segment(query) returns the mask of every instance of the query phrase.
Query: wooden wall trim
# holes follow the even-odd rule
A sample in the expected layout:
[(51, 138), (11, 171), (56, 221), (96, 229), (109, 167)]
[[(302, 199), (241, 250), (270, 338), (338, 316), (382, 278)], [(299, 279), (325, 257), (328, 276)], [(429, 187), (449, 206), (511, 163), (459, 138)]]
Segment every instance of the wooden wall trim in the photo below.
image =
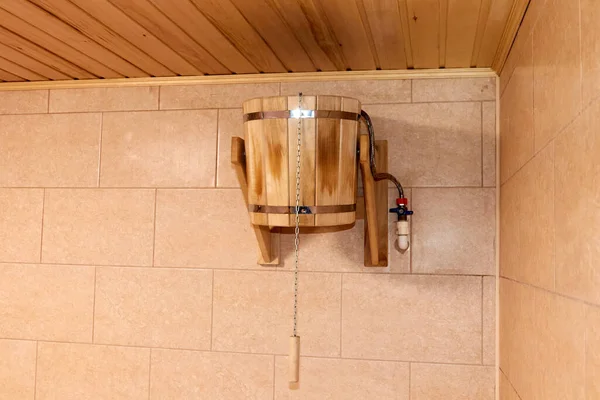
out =
[(129, 78), (76, 80), (60, 81), (16, 82), (6, 82), (0, 83), (0, 90), (30, 90), (53, 89), (116, 87), (143, 86), (191, 85), (208, 84), (229, 84), (285, 82), (295, 81), (378, 80), (413, 79), (494, 77), (498, 75), (490, 68), (468, 68), (458, 69), (390, 70), (363, 71), (317, 72), (225, 75), (185, 77), (181, 76), (173, 77)]
[(512, 7), (503, 33), (501, 38), (494, 58), (492, 64), (492, 69), (500, 75), (501, 72), (507, 59), (513, 43), (515, 39), (522, 21), (529, 5), (530, 0), (515, 0)]

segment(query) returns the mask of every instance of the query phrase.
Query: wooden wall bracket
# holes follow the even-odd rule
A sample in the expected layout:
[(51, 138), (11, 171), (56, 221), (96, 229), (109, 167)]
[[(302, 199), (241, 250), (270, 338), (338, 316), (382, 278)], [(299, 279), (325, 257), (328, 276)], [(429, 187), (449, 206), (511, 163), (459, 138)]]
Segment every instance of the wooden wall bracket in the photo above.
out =
[[(364, 213), (365, 247), (364, 265), (368, 267), (386, 267), (388, 263), (388, 194), (387, 181), (375, 181), (370, 169), (369, 158), (369, 140), (367, 135), (361, 135), (359, 140), (360, 156), (359, 162), (362, 174), (364, 197), (364, 204), (359, 204), (357, 216)], [(271, 229), (266, 226), (251, 225), (259, 247), (259, 258), (258, 263), (262, 265), (278, 265), (280, 257), (279, 250), (280, 233), (278, 228)], [(245, 150), (244, 139), (237, 137), (233, 137), (231, 143), (231, 161), (234, 166), (246, 207), (248, 204), (248, 187), (247, 183)], [(381, 172), (387, 172), (387, 140), (376, 140), (375, 145), (375, 158), (377, 170)]]
[[(387, 180), (375, 181), (370, 169), (369, 156), (369, 139), (368, 135), (361, 135), (359, 140), (360, 160), (359, 160), (363, 182), (364, 198), (364, 227), (365, 231), (364, 264), (367, 267), (386, 267), (388, 264), (388, 195)], [(375, 140), (375, 160), (377, 172), (387, 172), (387, 140)]]
[[(259, 255), (258, 264), (263, 265), (278, 265), (280, 257), (279, 253), (280, 249), (280, 235), (278, 227), (272, 230), (267, 226), (261, 226), (250, 224), (257, 241), (259, 249)], [(239, 137), (232, 137), (231, 146), (231, 161), (235, 169), (247, 210), (248, 208), (248, 190), (246, 166), (245, 145), (244, 140)]]

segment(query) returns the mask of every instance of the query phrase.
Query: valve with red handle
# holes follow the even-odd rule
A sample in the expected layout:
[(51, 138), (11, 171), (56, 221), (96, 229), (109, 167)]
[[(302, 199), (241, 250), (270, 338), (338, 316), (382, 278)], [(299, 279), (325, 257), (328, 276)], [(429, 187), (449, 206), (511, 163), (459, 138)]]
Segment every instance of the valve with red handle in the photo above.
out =
[(410, 226), (408, 220), (408, 216), (413, 214), (413, 211), (408, 209), (408, 199), (402, 197), (396, 199), (396, 207), (389, 209), (389, 212), (397, 215), (398, 219), (396, 223), (396, 233), (398, 237), (398, 246), (401, 251), (406, 251), (409, 247), (410, 243), (409, 239), (410, 233)]

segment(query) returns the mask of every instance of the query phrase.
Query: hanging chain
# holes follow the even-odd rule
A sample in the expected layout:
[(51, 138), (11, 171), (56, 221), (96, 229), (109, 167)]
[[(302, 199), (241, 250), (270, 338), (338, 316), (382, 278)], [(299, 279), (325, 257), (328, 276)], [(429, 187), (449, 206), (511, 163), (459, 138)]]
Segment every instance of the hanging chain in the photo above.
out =
[(301, 113), (302, 105), (302, 93), (298, 93), (298, 109), (299, 111), (297, 127), (297, 141), (296, 174), (296, 196), (295, 219), (295, 238), (294, 242), (295, 252), (294, 283), (293, 323), (293, 336), (297, 337), (297, 318), (298, 310), (297, 312), (298, 300), (298, 281), (299, 259), (299, 225), (300, 193), (300, 183), (301, 161), (301, 145), (302, 123)]

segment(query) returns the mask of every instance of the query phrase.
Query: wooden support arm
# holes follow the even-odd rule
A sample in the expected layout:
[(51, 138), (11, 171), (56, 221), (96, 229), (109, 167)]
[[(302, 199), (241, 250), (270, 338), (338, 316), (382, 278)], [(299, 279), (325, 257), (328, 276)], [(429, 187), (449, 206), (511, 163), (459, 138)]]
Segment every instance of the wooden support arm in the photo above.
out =
[[(369, 137), (361, 134), (359, 143), (360, 155), (360, 165), (363, 182), (364, 197), (365, 231), (365, 257), (364, 265), (370, 267), (383, 267), (388, 266), (388, 193), (386, 180), (376, 181), (371, 173), (369, 157)], [(378, 172), (387, 172), (387, 140), (375, 141), (375, 154), (376, 168)]]
[[(258, 263), (262, 265), (279, 265), (279, 233), (271, 231), (268, 226), (251, 225), (259, 247), (259, 258)], [(244, 140), (238, 137), (232, 137), (231, 146), (231, 161), (235, 169), (246, 207), (246, 213), (248, 208), (248, 189), (246, 167), (245, 147)]]

